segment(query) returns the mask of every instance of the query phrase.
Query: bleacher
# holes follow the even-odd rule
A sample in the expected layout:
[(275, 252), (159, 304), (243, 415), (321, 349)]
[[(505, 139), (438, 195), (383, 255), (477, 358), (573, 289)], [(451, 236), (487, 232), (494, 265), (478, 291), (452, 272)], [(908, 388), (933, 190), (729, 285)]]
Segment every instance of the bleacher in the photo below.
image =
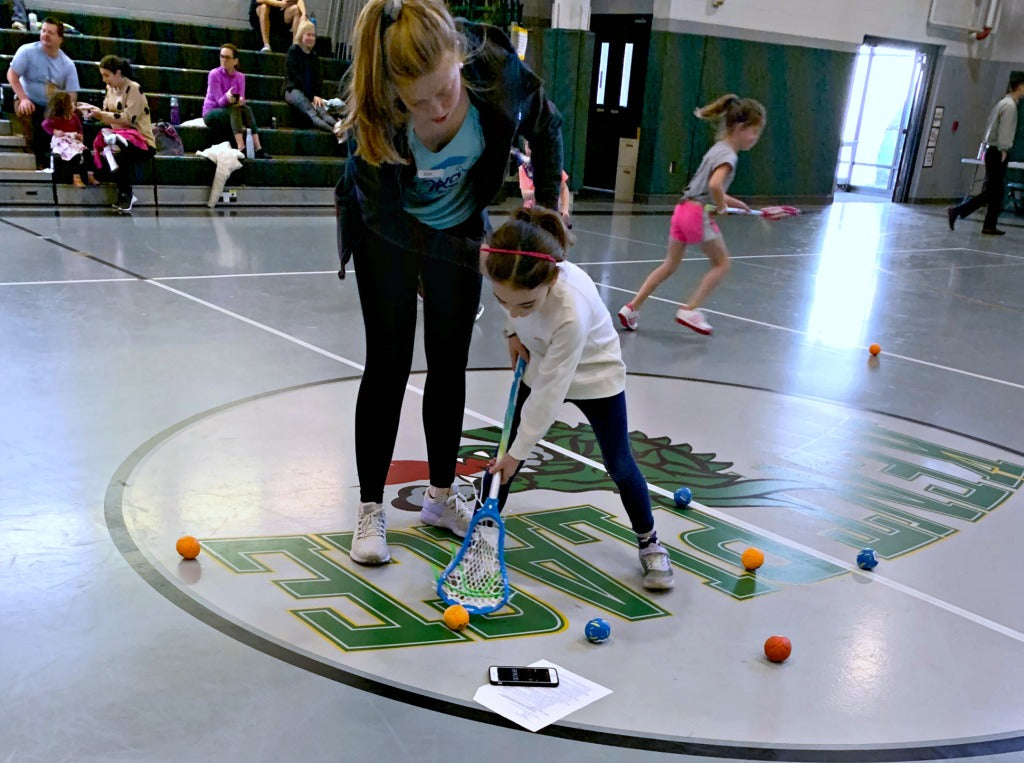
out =
[[(104, 55), (113, 54), (132, 59), (135, 78), (146, 93), (154, 122), (170, 120), (170, 97), (178, 98), (182, 123), (201, 116), (208, 71), (218, 65), (219, 46), (230, 41), (240, 48), (240, 69), (246, 74), (247, 99), (259, 126), (263, 146), (273, 159), (248, 161), (229, 177), (227, 188), (235, 191), (233, 204), (242, 205), (332, 204), (332, 189), (344, 168), (343, 150), (333, 135), (315, 129), (283, 100), (287, 37), (273, 39), (275, 53), (259, 53), (260, 44), (251, 30), (72, 14), (53, 14), (82, 33), (66, 35), (61, 49), (75, 62), (81, 85), (79, 100), (99, 105), (105, 95), (97, 63)], [(13, 93), (4, 76), (0, 124), (0, 204), (53, 204), (55, 199), (61, 205), (109, 206), (116, 194), (113, 185), (83, 189), (61, 184), (52, 190), (50, 175), (34, 172), (34, 159), (19, 136), (12, 135)], [(177, 127), (185, 149), (185, 157), (157, 156), (153, 163), (141, 167), (135, 190), (142, 206), (155, 203), (154, 172), (160, 205), (205, 205), (216, 168), (212, 162), (194, 153), (211, 145), (212, 139), (206, 127)], [(320, 36), (317, 43), (324, 81), (324, 97), (335, 97), (347, 63), (333, 58), (330, 40)], [(38, 33), (0, 30), (0, 71), (5, 72), (18, 46), (38, 40)]]

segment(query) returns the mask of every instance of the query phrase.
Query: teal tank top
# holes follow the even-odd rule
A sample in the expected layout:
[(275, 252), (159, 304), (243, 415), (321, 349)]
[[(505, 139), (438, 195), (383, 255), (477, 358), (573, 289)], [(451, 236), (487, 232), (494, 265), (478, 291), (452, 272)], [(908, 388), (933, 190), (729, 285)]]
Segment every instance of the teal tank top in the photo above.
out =
[(408, 141), (416, 170), (413, 182), (402, 191), (405, 209), (424, 224), (440, 230), (452, 227), (465, 221), (474, 213), (476, 205), (471, 193), (471, 186), (468, 179), (469, 171), (484, 151), (484, 139), (478, 109), (470, 102), (465, 119), (455, 137), (438, 152), (430, 152), (415, 135), (411, 122), (407, 126)]

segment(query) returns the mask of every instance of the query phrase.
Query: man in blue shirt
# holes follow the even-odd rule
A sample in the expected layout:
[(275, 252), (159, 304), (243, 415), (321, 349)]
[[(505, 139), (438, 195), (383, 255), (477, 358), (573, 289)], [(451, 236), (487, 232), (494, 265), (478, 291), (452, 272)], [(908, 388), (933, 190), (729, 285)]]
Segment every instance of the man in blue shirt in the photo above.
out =
[(46, 169), (49, 165), (49, 138), (42, 128), (42, 124), (49, 99), (53, 92), (63, 90), (69, 93), (73, 102), (77, 101), (79, 82), (76, 69), (71, 59), (60, 50), (64, 37), (64, 23), (48, 17), (42, 22), (39, 42), (22, 45), (15, 54), (7, 72), (7, 80), (15, 94), (15, 113), (22, 125), (22, 131), (35, 153), (37, 169)]

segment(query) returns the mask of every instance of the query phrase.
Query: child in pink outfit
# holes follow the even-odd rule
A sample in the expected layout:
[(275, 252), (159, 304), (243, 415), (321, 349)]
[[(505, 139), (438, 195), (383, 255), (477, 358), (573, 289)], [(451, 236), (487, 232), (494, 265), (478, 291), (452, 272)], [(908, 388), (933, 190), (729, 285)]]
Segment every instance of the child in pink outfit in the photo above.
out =
[(86, 188), (86, 179), (89, 184), (96, 185), (100, 182), (95, 178), (92, 158), (83, 142), (83, 129), (81, 120), (75, 111), (69, 93), (57, 90), (51, 97), (42, 126), (45, 132), (51, 136), (51, 148), (55, 165), (54, 171), (66, 175), (63, 166), (67, 165), (71, 172), (73, 185), (78, 188)]

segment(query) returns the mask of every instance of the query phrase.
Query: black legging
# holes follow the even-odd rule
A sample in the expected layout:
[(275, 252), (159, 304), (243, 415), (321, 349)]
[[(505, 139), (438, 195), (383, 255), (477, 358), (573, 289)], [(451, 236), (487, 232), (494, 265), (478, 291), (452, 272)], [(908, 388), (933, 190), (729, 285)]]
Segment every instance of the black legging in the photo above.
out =
[[(357, 246), (353, 256), (366, 336), (366, 361), (357, 399), (355, 421), (356, 462), (362, 502), (382, 502), (386, 478), (395, 446), (405, 390), (411, 367), (417, 319), (417, 285), (423, 283), (424, 343), (427, 365), (422, 411), (431, 486), (448, 488), (454, 480), (457, 454), (461, 440), (465, 399), (465, 378), (470, 342), (481, 291), (481, 273), (403, 250), (369, 231), (363, 231), (363, 244)], [(451, 231), (473, 238), (482, 238), (481, 221), (477, 218)]]
[(254, 135), (259, 134), (251, 108), (247, 105), (236, 104), (228, 107), (213, 109), (203, 115), (204, 122), (213, 134), (215, 143), (225, 139), (232, 143), (235, 135), (244, 134), (246, 128), (251, 128)]

